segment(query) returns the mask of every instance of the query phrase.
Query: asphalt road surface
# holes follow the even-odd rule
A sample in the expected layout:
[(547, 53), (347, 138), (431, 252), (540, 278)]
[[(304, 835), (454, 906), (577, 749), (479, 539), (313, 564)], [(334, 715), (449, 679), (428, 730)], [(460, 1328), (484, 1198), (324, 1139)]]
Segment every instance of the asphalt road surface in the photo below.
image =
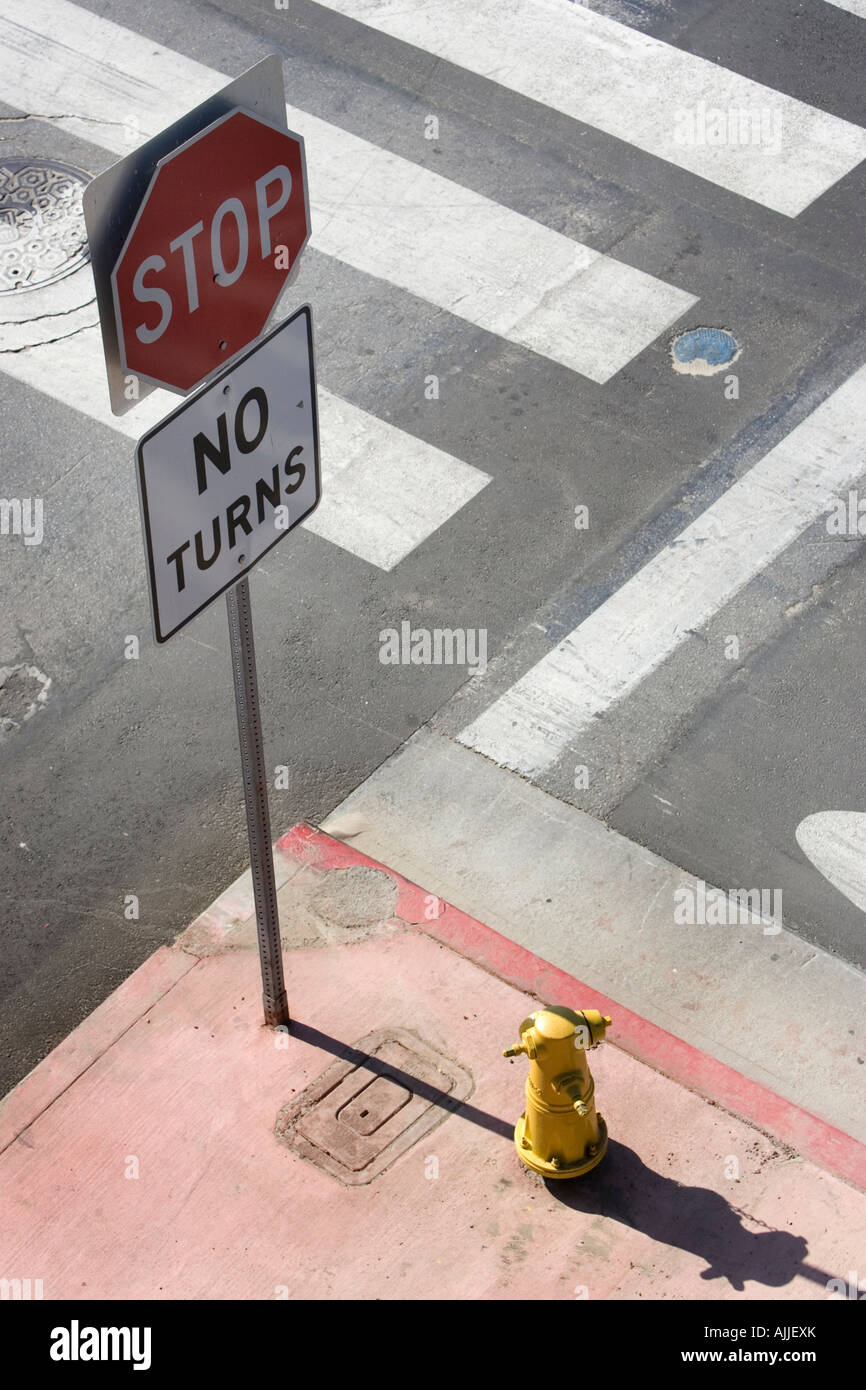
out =
[[(6, 1091), (158, 945), (167, 942), (240, 872), (248, 858), (224, 603), (220, 600), (163, 647), (153, 642), (133, 460), (134, 440), (178, 402), (160, 391), (120, 418), (110, 415), (90, 268), (16, 289), (8, 247), (24, 242), (9, 206), (9, 169), (58, 162), (94, 176), (271, 52), (282, 58), (290, 127), (305, 136), (314, 235), (274, 321), (309, 302), (316, 335), (324, 489), (320, 509), (251, 572), (273, 829), (319, 820), (427, 722), (716, 885), (782, 894), (784, 920), (817, 946), (864, 966), (864, 583), (866, 395), (862, 216), (866, 153), (864, 0), (636, 0), (317, 4), (0, 0), (0, 251), (0, 494), (8, 505), (0, 514), (0, 813), (2, 820), (0, 1091)], [(383, 662), (388, 631), (462, 632), (475, 662)], [(724, 330), (729, 355), (704, 373), (675, 369), (673, 339), (698, 327)]]

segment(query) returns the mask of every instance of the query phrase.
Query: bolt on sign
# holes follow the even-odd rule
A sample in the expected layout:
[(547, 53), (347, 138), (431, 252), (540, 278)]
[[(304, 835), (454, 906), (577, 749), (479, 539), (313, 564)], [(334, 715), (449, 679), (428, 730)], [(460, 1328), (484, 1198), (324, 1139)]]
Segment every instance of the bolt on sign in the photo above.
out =
[(222, 593), (244, 576), (279, 540), (313, 511), (320, 498), (318, 431), (310, 309), (305, 305), (140, 439), (137, 449), (139, 495), (156, 641), (164, 643)]

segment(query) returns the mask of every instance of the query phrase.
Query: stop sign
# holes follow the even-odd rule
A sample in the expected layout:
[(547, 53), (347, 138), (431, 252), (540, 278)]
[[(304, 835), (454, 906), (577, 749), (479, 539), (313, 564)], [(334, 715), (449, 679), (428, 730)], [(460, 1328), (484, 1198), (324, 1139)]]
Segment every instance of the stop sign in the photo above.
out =
[(301, 138), (244, 111), (235, 109), (160, 161), (111, 276), (121, 357), (125, 373), (185, 393), (260, 335), (310, 235), (303, 144)]

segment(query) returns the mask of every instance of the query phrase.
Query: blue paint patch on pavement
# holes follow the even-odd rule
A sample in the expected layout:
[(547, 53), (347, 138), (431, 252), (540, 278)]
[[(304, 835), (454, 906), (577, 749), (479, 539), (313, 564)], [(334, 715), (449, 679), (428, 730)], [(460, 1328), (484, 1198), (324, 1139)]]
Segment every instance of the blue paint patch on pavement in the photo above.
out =
[(740, 353), (739, 345), (731, 333), (720, 328), (700, 327), (679, 335), (672, 343), (671, 350), (675, 370), (691, 374), (711, 375), (736, 360)]
[(674, 342), (673, 349), (675, 357), (681, 362), (688, 362), (701, 358), (709, 365), (723, 365), (733, 360), (737, 350), (737, 343), (731, 334), (724, 330), (713, 328), (699, 328), (683, 334)]

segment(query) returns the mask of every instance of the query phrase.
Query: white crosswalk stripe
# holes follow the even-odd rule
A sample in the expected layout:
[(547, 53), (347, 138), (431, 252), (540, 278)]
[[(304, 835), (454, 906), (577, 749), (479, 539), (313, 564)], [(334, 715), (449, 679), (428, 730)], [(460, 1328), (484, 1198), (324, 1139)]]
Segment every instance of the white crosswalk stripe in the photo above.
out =
[[(383, 570), (390, 570), (490, 482), (490, 476), (318, 387), (322, 452), (322, 501), (304, 528)], [(0, 354), (0, 371), (135, 440), (178, 404), (177, 397), (158, 389), (124, 417), (113, 417), (108, 404), (99, 330), (94, 327), (23, 352)]]
[(862, 367), (746, 474), (461, 733), (460, 742), (527, 776), (543, 773), (607, 707), (624, 698), (684, 641), (689, 632), (701, 627), (825, 511), (836, 494), (863, 475), (866, 444), (866, 367)]
[[(483, 329), (546, 356), (599, 383), (606, 382), (696, 303), (696, 296), (575, 241), (454, 182), (289, 105), (288, 126), (306, 139), (313, 233), (310, 244), (322, 252), (411, 293)], [(225, 76), (64, 0), (0, 0), (0, 36), (4, 100), (123, 155), (225, 84)]]
[(796, 216), (866, 157), (866, 130), (567, 0), (437, 0), (433, 3), (406, 4), (404, 0), (321, 0), (327, 7), (454, 63), (787, 216)]
[(830, 3), (837, 7), (845, 10), (861, 18), (866, 18), (866, 0), (829, 0)]

